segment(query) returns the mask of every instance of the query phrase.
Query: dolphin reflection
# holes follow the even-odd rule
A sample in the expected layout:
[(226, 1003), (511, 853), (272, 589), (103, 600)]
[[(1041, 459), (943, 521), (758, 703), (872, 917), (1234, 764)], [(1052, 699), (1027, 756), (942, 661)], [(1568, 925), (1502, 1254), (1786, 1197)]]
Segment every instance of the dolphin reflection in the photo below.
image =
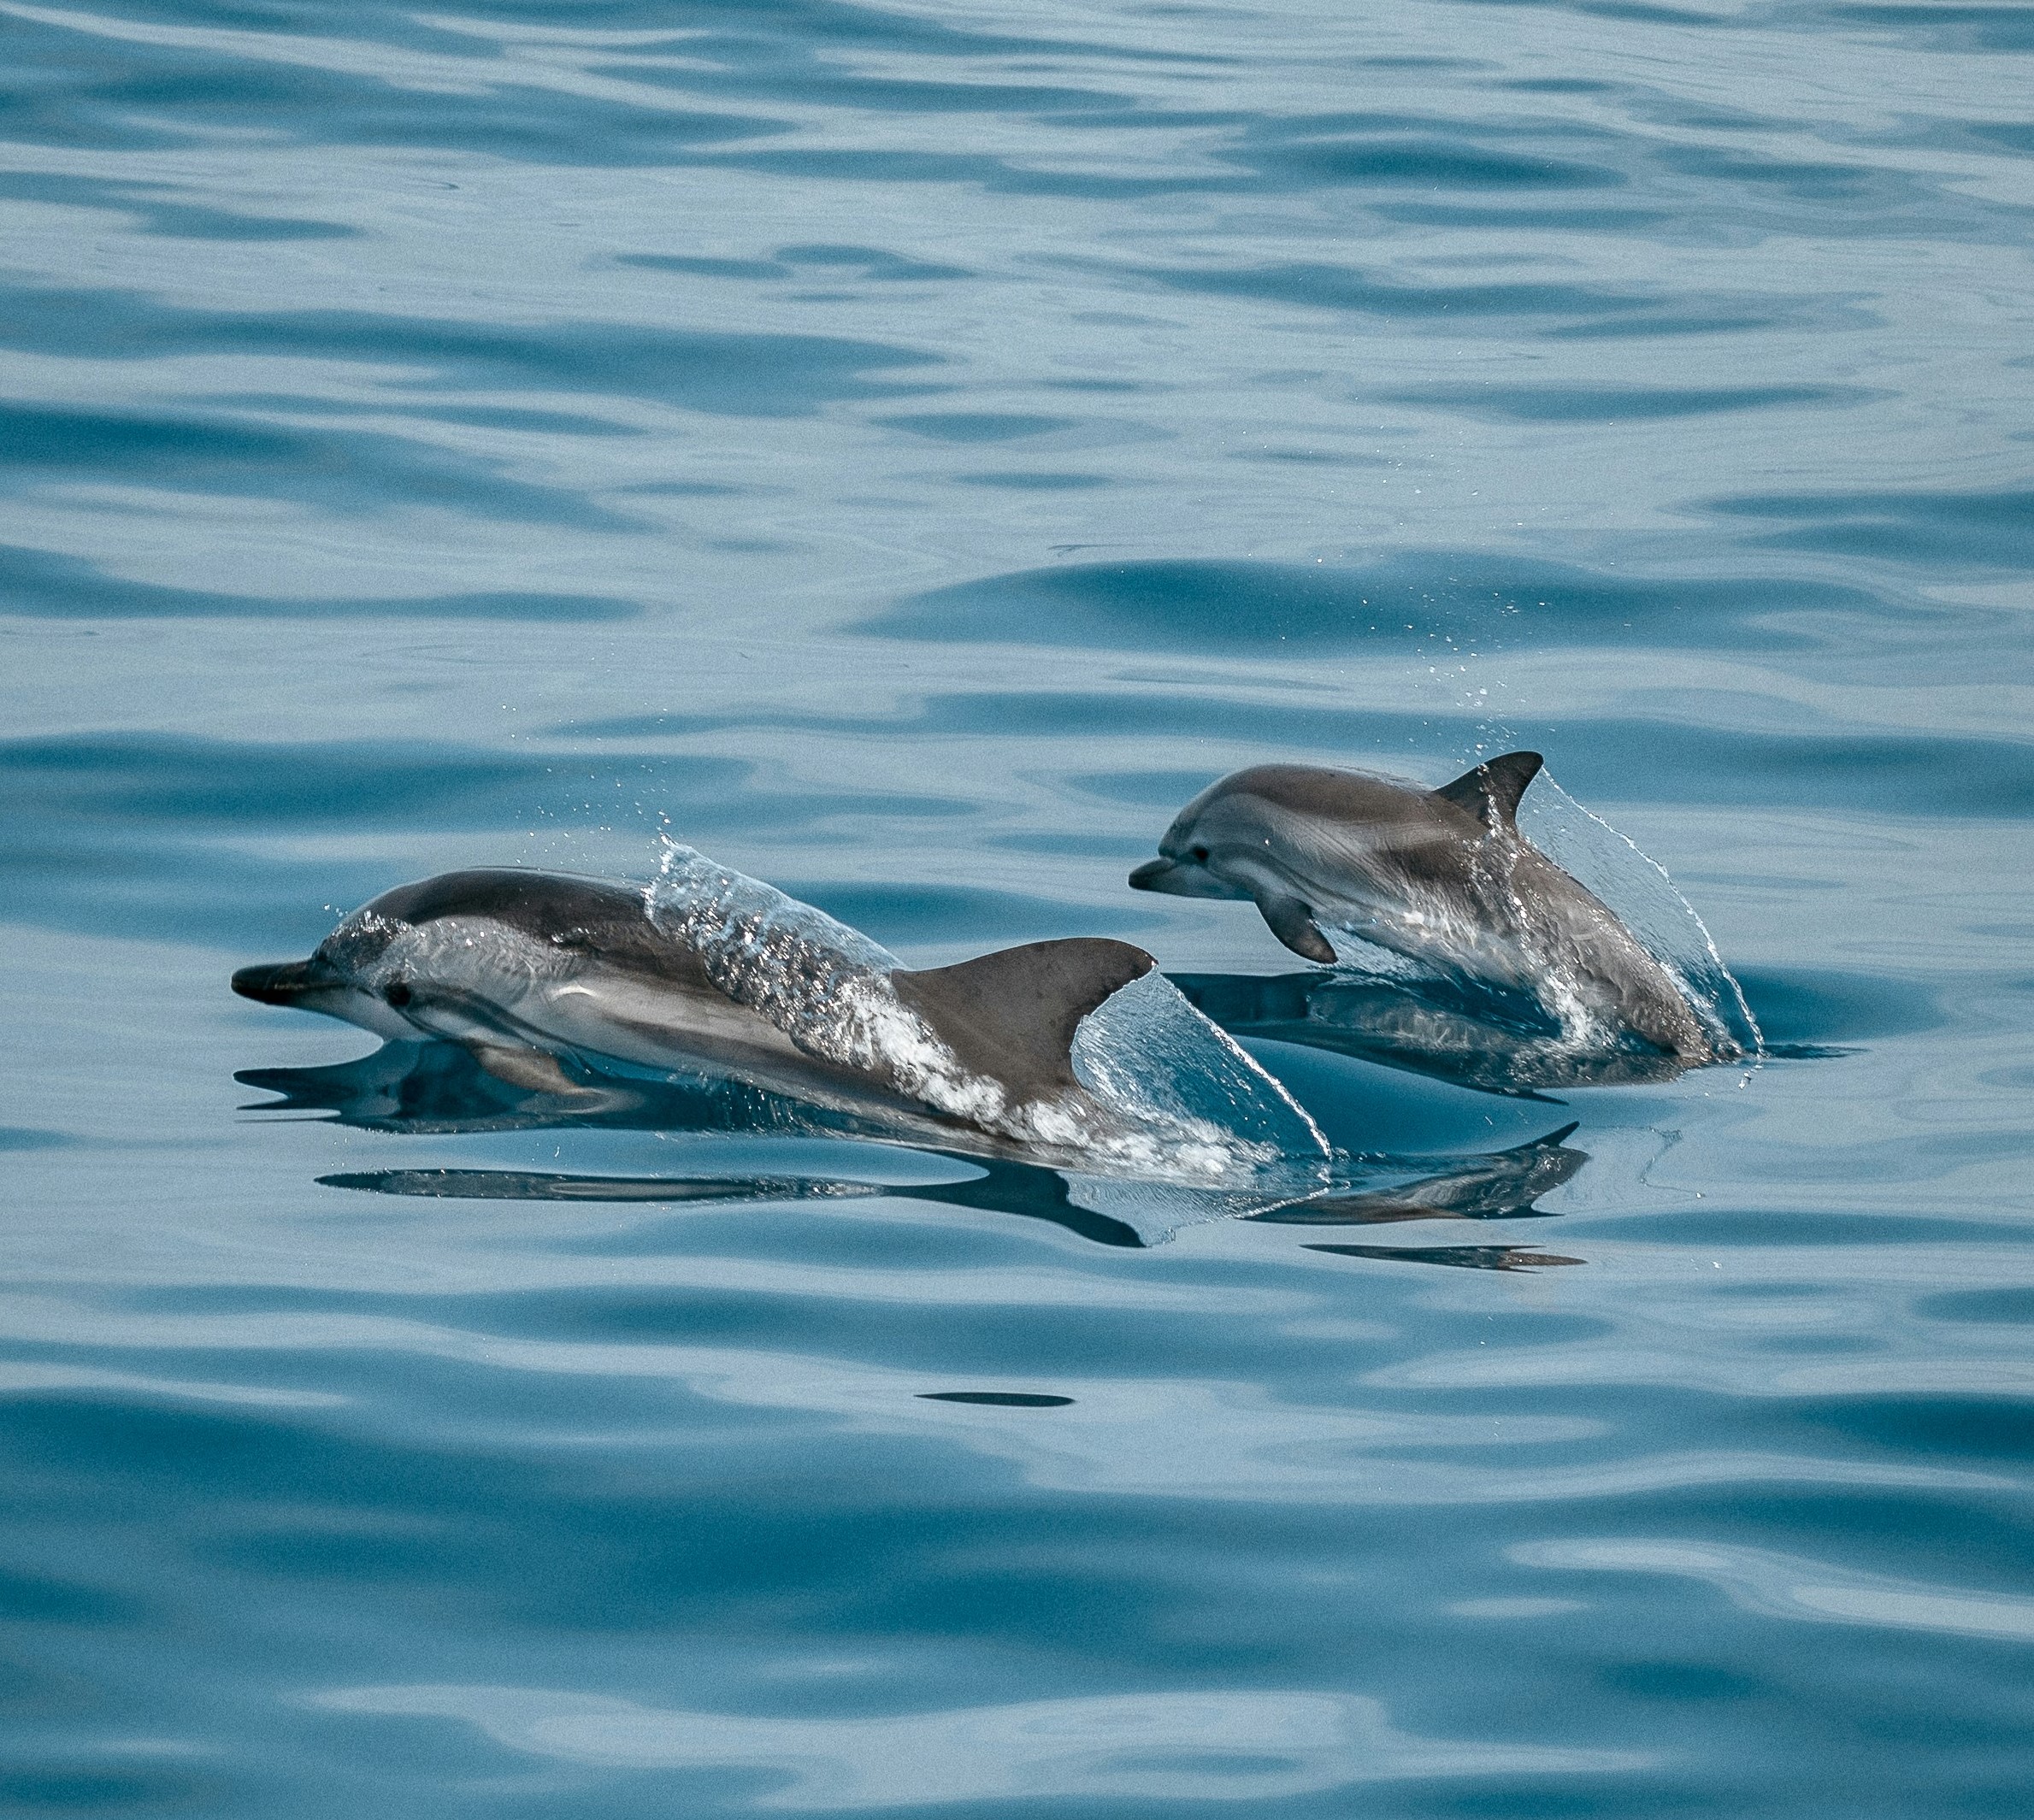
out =
[(1354, 1225), (1441, 1218), (1494, 1219), (1545, 1216), (1534, 1204), (1540, 1196), (1570, 1181), (1589, 1159), (1589, 1152), (1566, 1147), (1564, 1142), (1578, 1127), (1574, 1122), (1511, 1150), (1460, 1159), (1450, 1169), (1393, 1186), (1356, 1193), (1330, 1194), (1268, 1210), (1248, 1216), (1261, 1222), (1306, 1225)]
[(1300, 1044), (1441, 1079), (1456, 1085), (1519, 1098), (1543, 1098), (1547, 1090), (1671, 1081), (1685, 1070), (1680, 1058), (1640, 1045), (1582, 1049), (1565, 1041), (1557, 1025), (1519, 1017), (1517, 1005), (1450, 981), (1425, 978), (1388, 978), (1346, 971), (1309, 971), (1268, 976), (1217, 974), (1171, 974), (1168, 979), (1194, 1007), (1232, 1034)]
[(1453, 1267), (1511, 1272), (1521, 1272), (1545, 1267), (1581, 1264), (1585, 1260), (1512, 1246), (1393, 1247), (1342, 1245), (1311, 1245), (1303, 1249), (1342, 1256), (1394, 1262), (1417, 1262)]
[(895, 1185), (853, 1180), (769, 1177), (614, 1177), (495, 1169), (400, 1169), (337, 1174), (318, 1177), (321, 1185), (395, 1195), (431, 1198), (685, 1204), (889, 1198), (949, 1204), (1045, 1220), (1104, 1246), (1142, 1248), (1147, 1241), (1135, 1226), (1075, 1204), (1066, 1179), (1050, 1168), (970, 1155), (964, 1160), (984, 1173), (976, 1179), (957, 1183)]
[[(573, 1128), (881, 1140), (846, 1115), (829, 1114), (735, 1081), (605, 1077), (567, 1057), (551, 1083), (518, 1084), (483, 1066), (464, 1045), (449, 1041), (397, 1040), (355, 1061), (324, 1066), (240, 1070), (237, 1081), (280, 1097), (245, 1109), (274, 1115), (321, 1115), (340, 1124), (389, 1134), (443, 1135)], [(913, 1146), (970, 1171), (963, 1181), (898, 1184), (785, 1171), (745, 1175), (626, 1176), (508, 1169), (397, 1168), (323, 1175), (324, 1186), (410, 1198), (696, 1205), (888, 1197), (1043, 1220), (1099, 1244), (1133, 1249), (1148, 1243), (1137, 1224), (1082, 1203), (1079, 1176), (1021, 1159)], [(1572, 1177), (1588, 1154), (1565, 1146), (1572, 1123), (1532, 1143), (1500, 1152), (1437, 1159), (1373, 1157), (1340, 1170), (1331, 1188), (1265, 1206), (1244, 1216), (1272, 1223), (1347, 1227), (1431, 1218), (1512, 1218), (1540, 1213), (1533, 1200)], [(1417, 1247), (1378, 1254), (1418, 1260)], [(1434, 1252), (1431, 1262), (1459, 1264), (1461, 1258)]]

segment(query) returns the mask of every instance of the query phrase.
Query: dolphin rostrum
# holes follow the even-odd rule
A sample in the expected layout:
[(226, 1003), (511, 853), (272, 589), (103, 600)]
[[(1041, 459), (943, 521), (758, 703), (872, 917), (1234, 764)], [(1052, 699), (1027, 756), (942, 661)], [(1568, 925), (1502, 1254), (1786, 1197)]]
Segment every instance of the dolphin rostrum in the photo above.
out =
[(1274, 763), (1243, 769), (1216, 781), (1180, 811), (1158, 845), (1161, 856), (1130, 874), (1132, 887), (1184, 896), (1254, 900), (1274, 935), (1294, 952), (1328, 966), (1338, 959), (1323, 924), (1471, 981), (1530, 996), (1572, 1036), (1630, 1034), (1691, 1066), (1735, 1052), (1734, 1045), (1705, 1029), (1677, 981), (1605, 904), (1524, 839), (1516, 822), (1517, 804), (1543, 760), (1523, 751), (1494, 757), (1436, 790), (1390, 775)]
[[(646, 886), (515, 869), (457, 871), (391, 890), (347, 917), (306, 961), (242, 968), (232, 985), (244, 997), (333, 1015), (390, 1039), (439, 1036), (461, 1043), (497, 1077), (534, 1092), (581, 1093), (559, 1068), (559, 1055), (611, 1057), (637, 1066), (718, 1075), (835, 1112), (876, 1115), (919, 1130), (978, 1134), (996, 1146), (1108, 1151), (1153, 1134), (1126, 1131), (1122, 1105), (1099, 1101), (1074, 1071), (1074, 1040), (1084, 1019), (1155, 965), (1144, 951), (1115, 939), (1077, 939), (1028, 944), (937, 969), (908, 970), (866, 938), (764, 885), (680, 848), (678, 874)], [(1181, 1000), (1177, 1014), (1201, 1022)]]

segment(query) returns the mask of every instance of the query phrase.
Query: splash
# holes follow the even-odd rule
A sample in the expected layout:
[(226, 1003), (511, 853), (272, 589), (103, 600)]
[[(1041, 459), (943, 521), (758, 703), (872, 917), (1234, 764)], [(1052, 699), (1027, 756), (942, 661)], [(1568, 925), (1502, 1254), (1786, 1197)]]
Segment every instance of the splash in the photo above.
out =
[[(1387, 951), (1348, 928), (1324, 926), (1342, 970), (1375, 979), (1503, 1034), (1514, 1048), (1536, 1052), (1535, 1066), (1620, 1054), (1642, 1039), (1583, 988), (1589, 963), (1559, 922), (1541, 914), (1512, 880), (1517, 848), (1494, 846), (1477, 874), (1476, 897), (1495, 921), (1463, 914), (1436, 893), (1413, 906), (1406, 917), (1429, 957), (1412, 958)], [(1542, 774), (1518, 810), (1518, 828), (1530, 845), (1598, 897), (1661, 968), (1718, 1059), (1763, 1057), (1763, 1040), (1748, 1002), (1700, 917), (1658, 863)]]
[[(865, 1073), (901, 1064), (936, 1088), (945, 1060), (942, 1046), (888, 988), (887, 974), (901, 963), (879, 945), (813, 907), (664, 837), (657, 875), (642, 890), (647, 918), (698, 955), (714, 984), (736, 1003), (759, 1012), (808, 1054)], [(940, 1097), (932, 1102), (958, 1112)]]
[(1082, 1022), (1072, 1046), (1072, 1064), (1085, 1096), (1015, 1102), (1003, 1083), (971, 1071), (896, 992), (889, 975), (903, 963), (861, 933), (767, 885), (666, 839), (656, 875), (642, 892), (647, 917), (698, 955), (712, 982), (736, 1003), (760, 1013), (805, 1053), (888, 1083), (900, 1094), (982, 1129), (1034, 1148), (1141, 1176), (1235, 1187), (1325, 1169), (1329, 1148), (1312, 1120), (1273, 1079), (1155, 972), (1120, 990)]
[(1195, 1174), (1221, 1174), (1226, 1159), (1246, 1158), (1259, 1173), (1276, 1166), (1288, 1173), (1309, 1162), (1327, 1163), (1330, 1147), (1312, 1119), (1267, 1071), (1154, 969), (1117, 992), (1080, 1024), (1071, 1050), (1075, 1074), (1094, 1098), (1134, 1127), (1178, 1146), (1174, 1159)]
[(1724, 1054), (1733, 1051), (1758, 1061), (1766, 1054), (1763, 1035), (1740, 984), (1726, 965), (1708, 928), (1663, 866), (1542, 773), (1518, 810), (1518, 823), (1530, 841), (1607, 904), (1671, 975), (1699, 1020)]

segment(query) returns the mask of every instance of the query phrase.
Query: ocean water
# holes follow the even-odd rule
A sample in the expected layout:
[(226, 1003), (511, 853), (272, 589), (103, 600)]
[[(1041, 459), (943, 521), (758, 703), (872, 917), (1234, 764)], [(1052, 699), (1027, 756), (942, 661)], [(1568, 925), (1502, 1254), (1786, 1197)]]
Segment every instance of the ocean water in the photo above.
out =
[[(2034, 564), (2034, 9), (1958, 0), (1401, 4), (463, 3), (0, 0), (0, 1808), (21, 1815), (675, 1816), (1883, 1817), (2020, 1815), (2034, 1783), (2034, 1236), (2029, 570)], [(784, 1131), (678, 1083), (610, 1100), (523, 1093), (445, 1044), (398, 1044), (231, 996), (234, 967), (305, 954), (343, 912), (394, 883), (463, 864), (534, 863), (646, 878), (669, 838), (782, 886), (919, 966), (1055, 934), (1141, 943), (1371, 1171), (1332, 1220), (1217, 1218), (1162, 1234), (1051, 1169)], [(1222, 770), (1264, 759), (1385, 766), (1432, 782), (1513, 745), (1662, 865), (1706, 920), (1776, 1052), (1763, 1067), (1518, 1087), (1408, 1046), (1378, 988), (1308, 977), (1246, 906), (1129, 892), (1173, 810)]]

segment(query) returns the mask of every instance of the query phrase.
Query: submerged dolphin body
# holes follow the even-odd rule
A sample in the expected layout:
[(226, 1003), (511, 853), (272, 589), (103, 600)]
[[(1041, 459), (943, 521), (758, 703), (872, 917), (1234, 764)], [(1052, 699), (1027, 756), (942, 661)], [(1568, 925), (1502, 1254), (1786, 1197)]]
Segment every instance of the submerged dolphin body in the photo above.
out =
[(1254, 900), (1275, 936), (1294, 952), (1329, 966), (1338, 957), (1322, 925), (1346, 929), (1374, 945), (1486, 986), (1531, 996), (1569, 1032), (1632, 1035), (1689, 1066), (1717, 1059), (1732, 1049), (1704, 1028), (1672, 975), (1603, 903), (1524, 839), (1516, 822), (1517, 804), (1543, 761), (1523, 751), (1492, 759), (1436, 790), (1387, 775), (1275, 763), (1238, 771), (1210, 786), (1180, 812), (1160, 842), (1161, 857), (1130, 874), (1133, 887), (1177, 895)]
[[(654, 1069), (713, 1074), (824, 1109), (998, 1148), (1123, 1151), (1154, 1147), (1119, 1101), (1105, 1104), (1075, 1074), (1072, 1046), (1082, 1022), (1118, 992), (1152, 974), (1152, 957), (1123, 942), (1091, 938), (1034, 943), (937, 969), (907, 970), (871, 942), (773, 889), (687, 852), (679, 890), (509, 869), (456, 872), (393, 889), (347, 917), (307, 961), (241, 969), (232, 985), (243, 997), (336, 1016), (391, 1040), (436, 1036), (460, 1042), (497, 1077), (534, 1092), (587, 1093), (561, 1070), (557, 1057), (589, 1054)], [(1200, 1022), (1182, 1000), (1177, 1014)]]

